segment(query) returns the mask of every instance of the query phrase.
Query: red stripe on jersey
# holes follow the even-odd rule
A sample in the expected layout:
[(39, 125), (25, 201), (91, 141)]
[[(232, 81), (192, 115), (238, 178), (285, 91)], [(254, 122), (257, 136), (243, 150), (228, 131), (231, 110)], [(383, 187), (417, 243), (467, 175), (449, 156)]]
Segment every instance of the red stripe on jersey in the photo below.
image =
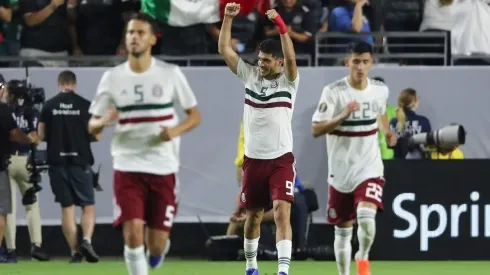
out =
[(278, 102), (268, 103), (262, 104), (253, 102), (248, 99), (246, 99), (245, 102), (245, 104), (255, 108), (272, 108), (281, 107), (292, 108), (292, 104), (288, 102)]
[(152, 122), (157, 122), (162, 121), (169, 120), (173, 118), (173, 115), (165, 115), (167, 116), (149, 117), (143, 117), (133, 118), (123, 119), (119, 120), (119, 124), (139, 123)]
[(335, 130), (330, 133), (330, 135), (333, 135), (347, 137), (363, 137), (373, 135), (377, 133), (378, 129), (372, 129), (374, 130), (366, 131), (360, 131), (356, 132), (350, 131), (345, 131)]

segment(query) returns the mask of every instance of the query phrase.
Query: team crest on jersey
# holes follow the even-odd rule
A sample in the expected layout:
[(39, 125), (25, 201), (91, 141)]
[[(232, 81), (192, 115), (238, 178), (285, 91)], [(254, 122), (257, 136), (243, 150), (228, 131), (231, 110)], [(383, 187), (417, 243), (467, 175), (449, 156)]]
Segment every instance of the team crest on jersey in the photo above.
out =
[(278, 86), (278, 82), (279, 81), (275, 80), (271, 83), (271, 88), (277, 88)]
[(241, 200), (242, 202), (246, 202), (245, 192), (244, 194), (242, 191), (241, 196)]
[(318, 111), (322, 113), (326, 111), (327, 109), (327, 104), (324, 102), (320, 103), (320, 104), (318, 108)]
[(152, 89), (153, 96), (158, 98), (162, 96), (163, 94), (163, 89), (159, 84), (155, 84)]

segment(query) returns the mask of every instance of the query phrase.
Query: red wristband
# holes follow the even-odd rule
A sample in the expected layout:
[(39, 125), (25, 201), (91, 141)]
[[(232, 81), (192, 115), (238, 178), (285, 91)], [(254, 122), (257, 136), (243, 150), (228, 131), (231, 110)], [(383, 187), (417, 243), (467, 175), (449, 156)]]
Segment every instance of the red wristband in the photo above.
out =
[(285, 24), (283, 20), (280, 15), (277, 15), (277, 17), (273, 19), (273, 21), (277, 27), (280, 34), (284, 34), (288, 32), (288, 29)]

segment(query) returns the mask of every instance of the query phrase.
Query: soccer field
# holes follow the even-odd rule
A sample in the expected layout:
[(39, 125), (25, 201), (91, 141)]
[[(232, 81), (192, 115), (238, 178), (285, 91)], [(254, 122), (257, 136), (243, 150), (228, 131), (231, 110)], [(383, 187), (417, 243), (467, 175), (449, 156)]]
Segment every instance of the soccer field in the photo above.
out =
[[(90, 264), (86, 263), (78, 264), (69, 264), (65, 261), (55, 261), (43, 263), (27, 261), (20, 262), (17, 264), (0, 264), (0, 275), (127, 275), (123, 261), (109, 260), (111, 261), (102, 261), (97, 264)], [(464, 274), (479, 275), (489, 274), (490, 266), (490, 262), (372, 262), (372, 275), (436, 275), (440, 274), (449, 275), (460, 275)], [(187, 275), (230, 275), (235, 274), (240, 275), (244, 275), (244, 263), (238, 262), (220, 262), (168, 260), (163, 267), (157, 270), (150, 272), (150, 274)], [(290, 271), (290, 275), (317, 275), (326, 274), (337, 275), (335, 263), (331, 262), (323, 262), (303, 261), (301, 262), (293, 262)], [(276, 271), (276, 263), (271, 261), (266, 262), (259, 262), (260, 275), (273, 275)], [(351, 275), (356, 275), (354, 265)]]

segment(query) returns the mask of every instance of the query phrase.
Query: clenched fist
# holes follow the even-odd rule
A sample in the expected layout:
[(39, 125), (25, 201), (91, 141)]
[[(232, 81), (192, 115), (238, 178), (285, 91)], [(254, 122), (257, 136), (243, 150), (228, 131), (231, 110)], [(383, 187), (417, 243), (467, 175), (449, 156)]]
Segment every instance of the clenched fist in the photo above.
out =
[(268, 16), (268, 19), (272, 21), (279, 15), (275, 9), (270, 9), (272, 10), (268, 10), (266, 13), (267, 18)]
[(225, 12), (224, 15), (230, 17), (234, 17), (239, 14), (240, 8), (240, 4), (238, 4), (233, 2), (231, 3), (226, 4), (225, 8)]

